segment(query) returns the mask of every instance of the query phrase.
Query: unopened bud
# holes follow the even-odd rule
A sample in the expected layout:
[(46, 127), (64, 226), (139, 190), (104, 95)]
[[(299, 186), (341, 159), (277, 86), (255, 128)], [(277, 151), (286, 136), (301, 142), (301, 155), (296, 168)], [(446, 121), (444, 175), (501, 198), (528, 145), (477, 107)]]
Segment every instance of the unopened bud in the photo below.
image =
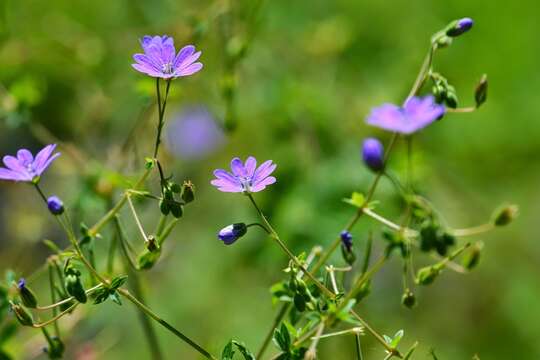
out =
[(50, 212), (54, 215), (60, 215), (64, 212), (64, 208), (63, 203), (57, 196), (52, 196), (47, 199), (47, 205)]
[(375, 172), (383, 171), (384, 165), (384, 148), (382, 143), (378, 139), (374, 138), (368, 138), (363, 141), (362, 147), (362, 157), (365, 164), (368, 168)]
[(475, 90), (475, 98), (476, 106), (477, 108), (481, 106), (487, 99), (488, 84), (487, 75), (484, 74), (482, 77)]
[(476, 243), (469, 252), (464, 255), (462, 262), (462, 264), (467, 270), (471, 270), (476, 267), (479, 263), (480, 262), (482, 246), (481, 245), (481, 244)]
[(182, 190), (181, 197), (182, 199), (186, 204), (192, 202), (194, 199), (194, 186), (192, 182), (190, 181), (185, 181), (182, 186)]
[(69, 274), (65, 276), (65, 284), (66, 290), (68, 294), (74, 297), (78, 302), (83, 303), (87, 303), (87, 297), (86, 293), (79, 276), (73, 274)]
[(247, 227), (245, 223), (236, 223), (227, 226), (219, 231), (218, 236), (219, 240), (223, 241), (225, 245), (230, 245), (243, 236), (247, 233)]
[(35, 295), (31, 289), (26, 286), (26, 282), (24, 278), (21, 278), (17, 284), (18, 292), (19, 290), (19, 295), (24, 306), (28, 307), (29, 308), (36, 308), (37, 306), (37, 300)]
[(436, 278), (440, 273), (441, 269), (438, 267), (434, 265), (435, 266), (429, 266), (422, 268), (418, 271), (416, 279), (416, 283), (422, 285), (428, 285), (432, 283), (433, 283)]
[(510, 224), (518, 215), (519, 209), (517, 205), (508, 205), (500, 208), (495, 211), (493, 217), (493, 224), (496, 226), (504, 226)]
[(10, 301), (11, 310), (12, 310), (15, 316), (21, 325), (26, 326), (33, 326), (33, 322), (32, 315), (22, 306), (18, 304), (16, 304)]
[(472, 19), (470, 18), (461, 18), (463, 19), (456, 20), (449, 24), (446, 31), (446, 35), (450, 36), (451, 37), (455, 37), (459, 36), (463, 34), (471, 29), (474, 23)]
[(414, 307), (416, 304), (416, 298), (414, 294), (407, 288), (404, 292), (402, 296), (402, 304), (409, 309)]

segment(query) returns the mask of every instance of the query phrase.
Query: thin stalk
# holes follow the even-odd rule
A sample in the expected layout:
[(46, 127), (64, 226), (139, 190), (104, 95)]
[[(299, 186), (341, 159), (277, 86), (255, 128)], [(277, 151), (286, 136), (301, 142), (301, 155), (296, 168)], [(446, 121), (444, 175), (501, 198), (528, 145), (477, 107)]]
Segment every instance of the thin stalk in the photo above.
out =
[(363, 328), (361, 327), (356, 327), (352, 328), (344, 330), (331, 333), (324, 334), (319, 337), (320, 339), (333, 337), (338, 336), (353, 334), (362, 334), (363, 332)]
[(69, 313), (80, 303), (76, 302), (75, 303), (65, 310), (52, 318), (42, 323), (33, 324), (32, 327), (37, 328), (41, 328), (51, 324), (52, 323), (53, 323), (68, 313)]
[(356, 352), (357, 360), (363, 360), (363, 358), (361, 346), (360, 334), (356, 332), (355, 336)]
[(160, 247), (170, 234), (178, 222), (180, 220), (177, 218), (175, 218), (171, 220), (163, 230), (159, 237), (158, 238), (158, 242), (160, 245)]
[(351, 310), (351, 313), (364, 327), (380, 344), (391, 354), (397, 356), (398, 358), (402, 358), (403, 357), (400, 352), (396, 349), (393, 348), (387, 343), (386, 342), (382, 336), (377, 333), (374, 329), (370, 327), (368, 323), (362, 318), (353, 310)]
[(161, 104), (161, 98), (159, 82), (159, 78), (157, 78), (156, 86), (156, 90), (158, 99), (158, 111), (159, 119), (155, 144), (153, 158), (157, 158), (158, 153), (161, 142), (161, 135), (164, 124), (164, 115), (171, 82), (171, 80), (167, 79), (165, 96)]
[(256, 203), (252, 195), (248, 193), (247, 195), (253, 205), (259, 214), (264, 223), (270, 232), (270, 235), (277, 243), (288, 256), (304, 273), (308, 277), (313, 281), (315, 285), (331, 299), (335, 298), (335, 294), (327, 288), (308, 271), (305, 268), (296, 257), (281, 240), (278, 235), (269, 222), (264, 214), (260, 209)]
[(131, 196), (127, 194), (127, 199), (129, 207), (137, 225), (139, 231), (145, 243), (148, 243), (148, 239), (146, 235), (145, 231), (139, 219), (134, 206), (131, 200)]
[[(76, 299), (72, 296), (70, 297), (57, 302), (53, 302), (52, 304), (44, 306), (39, 306), (35, 308), (35, 310), (40, 311), (44, 311), (48, 310), (53, 309), (53, 310), (62, 305), (66, 303), (68, 303)], [(87, 290), (84, 292), (88, 295), (89, 295), (95, 291), (103, 286), (103, 284), (99, 284)]]
[(167, 215), (161, 214), (160, 215), (160, 216), (157, 227), (156, 228), (154, 233), (157, 239), (158, 238), (159, 238), (164, 229), (167, 222)]
[(288, 312), (290, 308), (291, 303), (284, 303), (281, 307), (274, 321), (270, 330), (265, 337), (265, 338), (261, 347), (257, 353), (256, 359), (261, 359), (266, 349), (273, 337), (274, 331), (281, 322)]
[(164, 320), (162, 319), (149, 308), (132, 295), (130, 292), (123, 288), (119, 288), (118, 292), (142, 311), (176, 336), (185, 342), (202, 355), (206, 358), (213, 360), (218, 360), (216, 358), (203, 348), (195, 342)]
[(325, 322), (321, 322), (317, 328), (317, 330), (316, 334), (312, 339), (312, 341), (307, 351), (306, 352), (304, 359), (315, 359), (316, 357), (316, 349), (321, 336), (323, 331), (324, 331), (325, 326)]
[[(53, 304), (56, 303), (56, 296), (54, 280), (54, 274), (53, 269), (51, 264), (49, 263), (48, 269), (49, 268), (48, 274), (49, 276), (49, 283), (51, 294), (51, 301)], [(60, 332), (58, 324), (55, 321), (54, 326), (55, 335), (58, 337), (60, 336)], [(56, 316), (58, 311), (56, 307), (52, 307), (52, 317)]]

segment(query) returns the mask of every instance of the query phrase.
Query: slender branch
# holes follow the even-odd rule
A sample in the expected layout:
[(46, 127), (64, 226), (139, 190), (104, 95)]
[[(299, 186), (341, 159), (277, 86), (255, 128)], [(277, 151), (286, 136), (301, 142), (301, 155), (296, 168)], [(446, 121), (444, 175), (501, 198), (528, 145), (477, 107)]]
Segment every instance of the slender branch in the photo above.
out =
[[(57, 308), (58, 307), (62, 305), (70, 302), (76, 299), (72, 296), (67, 298), (49, 305), (36, 307), (35, 310), (40, 311), (44, 311)], [(87, 290), (84, 292), (88, 295), (89, 295), (99, 288), (103, 287), (103, 284), (99, 284)]]
[(145, 231), (138, 217), (135, 209), (131, 199), (131, 197), (128, 193), (127, 198), (127, 199), (129, 207), (137, 225), (139, 231), (145, 243), (148, 243), (148, 239), (146, 235)]
[(33, 324), (32, 327), (37, 328), (41, 328), (53, 323), (65, 315), (73, 310), (79, 304), (80, 303), (76, 302), (75, 303), (65, 310), (54, 317), (42, 323)]
[(132, 295), (128, 290), (119, 287), (118, 292), (142, 311), (168, 330), (176, 336), (188, 344), (202, 355), (208, 359), (217, 360), (216, 358), (203, 348), (195, 342), (167, 322), (161, 318), (145, 305)]

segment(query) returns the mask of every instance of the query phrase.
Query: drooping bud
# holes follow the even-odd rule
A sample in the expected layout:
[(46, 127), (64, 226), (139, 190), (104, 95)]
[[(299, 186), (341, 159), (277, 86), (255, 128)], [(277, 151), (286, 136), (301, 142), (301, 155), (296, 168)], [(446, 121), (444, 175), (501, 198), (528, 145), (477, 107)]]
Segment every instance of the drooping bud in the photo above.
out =
[(409, 309), (414, 307), (416, 304), (416, 298), (415, 296), (410, 289), (406, 288), (402, 296), (402, 304)]
[(463, 34), (471, 29), (474, 23), (472, 19), (470, 18), (461, 18), (463, 19), (456, 20), (449, 24), (446, 31), (446, 35), (451, 37), (455, 37), (459, 36)]
[(182, 186), (182, 190), (181, 197), (183, 201), (187, 204), (193, 201), (194, 199), (194, 186), (192, 182), (190, 181), (185, 181)]
[(440, 273), (442, 269), (438, 266), (436, 265), (432, 265), (434, 266), (429, 266), (419, 269), (416, 279), (416, 283), (422, 285), (428, 285), (432, 283), (433, 283), (436, 278)]
[(236, 223), (227, 226), (219, 231), (218, 236), (219, 240), (223, 241), (225, 245), (230, 245), (243, 236), (247, 233), (247, 227), (245, 223)]
[(154, 235), (150, 235), (147, 237), (146, 248), (149, 250), (147, 251), (153, 252), (158, 250), (159, 248), (159, 244), (157, 241), (155, 236)]
[(87, 303), (87, 296), (80, 277), (81, 273), (72, 265), (68, 262), (64, 268), (64, 272), (65, 276), (64, 281), (65, 287), (68, 294), (74, 297), (78, 302), (83, 303)]
[(479, 263), (480, 262), (482, 246), (481, 243), (476, 243), (469, 252), (465, 254), (462, 260), (462, 264), (467, 270), (471, 270), (476, 267)]
[(26, 282), (24, 278), (22, 278), (18, 281), (17, 286), (19, 293), (19, 295), (24, 306), (28, 307), (29, 308), (36, 308), (37, 306), (37, 301), (36, 297), (31, 289), (26, 286)]
[(494, 213), (493, 216), (493, 224), (496, 226), (504, 226), (510, 224), (518, 215), (519, 209), (517, 205), (509, 205), (498, 208)]
[(368, 138), (364, 140), (362, 147), (362, 157), (365, 165), (373, 171), (376, 172), (383, 170), (384, 166), (384, 147), (378, 139), (374, 138)]
[(488, 83), (487, 76), (485, 73), (480, 80), (475, 90), (475, 98), (476, 106), (477, 108), (481, 106), (487, 99)]
[(33, 321), (32, 316), (25, 308), (18, 304), (16, 304), (10, 301), (11, 310), (12, 310), (15, 316), (21, 325), (26, 326), (31, 326), (33, 325)]
[(345, 230), (340, 233), (342, 255), (345, 261), (350, 265), (352, 265), (356, 259), (356, 255), (353, 251), (353, 247), (352, 236), (349, 231)]
[(56, 196), (52, 196), (48, 198), (47, 203), (48, 208), (50, 212), (54, 215), (61, 215), (64, 211), (64, 207), (63, 203), (60, 198)]

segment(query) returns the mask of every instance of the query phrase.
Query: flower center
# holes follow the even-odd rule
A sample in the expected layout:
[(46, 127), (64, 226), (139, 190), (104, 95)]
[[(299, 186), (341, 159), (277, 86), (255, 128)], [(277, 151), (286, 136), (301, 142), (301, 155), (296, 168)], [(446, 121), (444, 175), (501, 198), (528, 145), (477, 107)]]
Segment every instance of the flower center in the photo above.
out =
[(169, 62), (162, 65), (162, 72), (166, 74), (172, 74), (174, 71), (172, 63)]
[(251, 191), (251, 187), (252, 183), (251, 182), (251, 178), (247, 177), (243, 177), (239, 178), (240, 181), (243, 189), (245, 192), (249, 192)]

